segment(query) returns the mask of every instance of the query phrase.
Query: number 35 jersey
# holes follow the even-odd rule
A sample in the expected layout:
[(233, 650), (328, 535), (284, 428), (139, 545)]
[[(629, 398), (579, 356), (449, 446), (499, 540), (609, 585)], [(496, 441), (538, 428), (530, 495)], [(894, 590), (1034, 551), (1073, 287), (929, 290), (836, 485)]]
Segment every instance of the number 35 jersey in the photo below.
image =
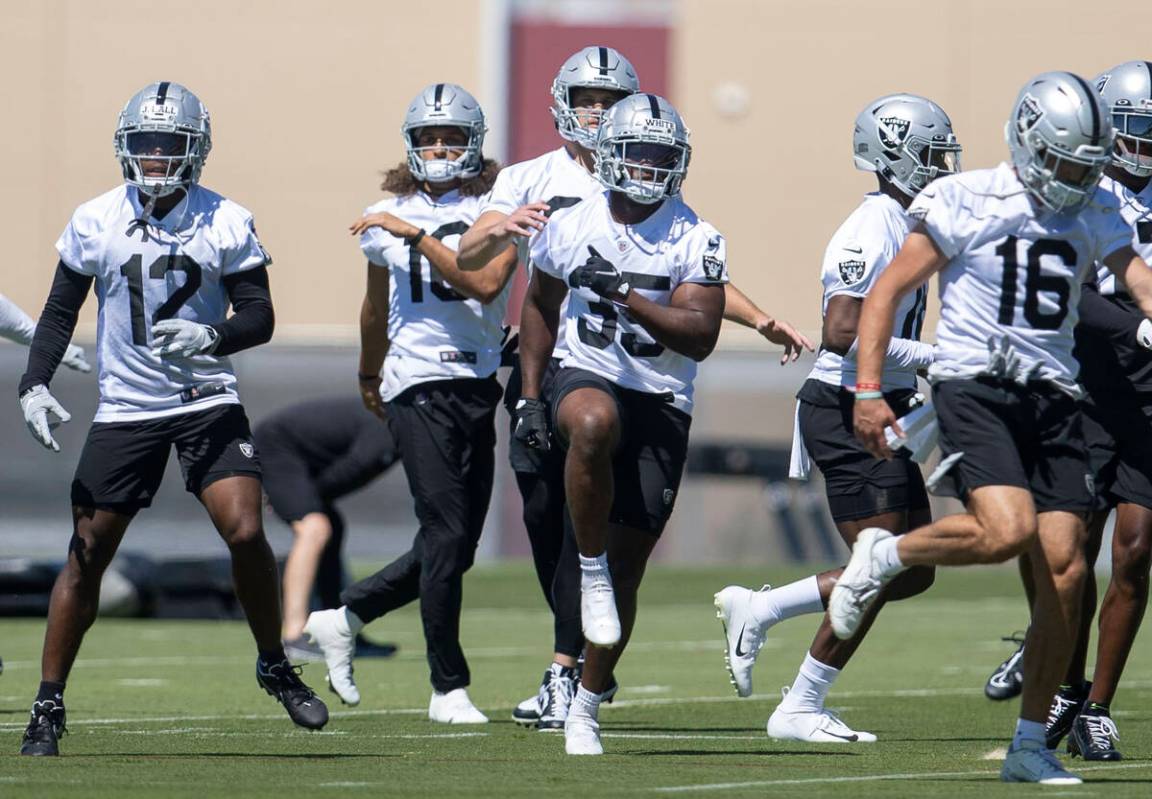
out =
[[(711, 225), (700, 219), (679, 197), (666, 200), (652, 216), (637, 225), (620, 224), (611, 217), (606, 192), (589, 199), (550, 222), (533, 240), (530, 256), (537, 269), (568, 284), (569, 275), (592, 257), (601, 256), (627, 277), (632, 291), (658, 304), (668, 305), (673, 292), (683, 283), (727, 284), (725, 239)], [(637, 320), (588, 289), (570, 289), (563, 320), (568, 351), (561, 366), (582, 368), (604, 376), (620, 386), (644, 392), (668, 395), (674, 407), (691, 414), (693, 402), (693, 383), (698, 363), (656, 342)]]
[[(464, 377), (488, 377), (498, 369), (509, 286), (494, 301), (486, 305), (463, 296), (446, 283), (419, 251), (381, 228), (373, 226), (361, 236), (361, 249), (371, 263), (390, 270), (388, 346), (380, 395), (388, 402), (416, 383)], [(484, 198), (463, 196), (455, 190), (435, 198), (419, 191), (410, 195), (386, 199), (367, 208), (366, 214), (386, 212), (425, 230), (427, 236), (440, 240), (448, 249), (457, 250), (460, 237), (475, 222)]]
[(251, 214), (246, 209), (205, 188), (193, 185), (179, 204), (160, 219), (141, 220), (143, 212), (137, 189), (124, 185), (79, 206), (56, 244), (62, 262), (71, 270), (94, 277), (98, 303), (97, 353), (100, 399), (94, 422), (116, 422), (158, 418), (239, 402), (233, 368), (228, 358), (208, 355), (169, 361), (152, 355), (152, 324), (163, 319), (179, 318), (204, 324), (224, 322), (230, 302), (221, 278), (271, 263), (256, 235)]
[(1019, 359), (1010, 377), (1026, 376), (1052, 382), (1072, 395), (1079, 395), (1072, 331), (1076, 324), (1081, 282), (1099, 261), (1131, 242), (1132, 232), (1120, 213), (1119, 201), (1108, 192), (1098, 188), (1091, 203), (1077, 214), (1057, 214), (1039, 211), (1010, 166), (1003, 163), (995, 169), (978, 170), (938, 179), (923, 190), (912, 203), (908, 214), (920, 222), (949, 262), (940, 273), (941, 316), (937, 330), (936, 359), (929, 372), (934, 381), (990, 373), (991, 351), (1007, 344)]

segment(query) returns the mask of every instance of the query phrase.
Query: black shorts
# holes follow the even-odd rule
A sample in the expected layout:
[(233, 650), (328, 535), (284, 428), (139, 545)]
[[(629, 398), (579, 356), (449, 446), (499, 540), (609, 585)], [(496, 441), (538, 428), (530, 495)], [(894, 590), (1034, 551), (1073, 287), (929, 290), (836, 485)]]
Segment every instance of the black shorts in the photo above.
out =
[(215, 480), (237, 475), (261, 477), (259, 456), (254, 446), (247, 417), (240, 404), (229, 404), (204, 410), (149, 420), (92, 424), (72, 482), (71, 497), (73, 505), (129, 512), (149, 506), (161, 483), (171, 447), (175, 447), (187, 490), (197, 496)]
[(1095, 506), (1094, 484), (1082, 428), (1082, 415), (1077, 401), (1049, 384), (1038, 382), (1022, 386), (989, 378), (946, 380), (934, 386), (934, 402), (939, 424), (941, 454), (945, 458), (956, 453), (964, 453), (946, 476), (955, 495), (966, 501), (969, 493), (976, 488), (992, 485), (1021, 487), (1031, 491), (1038, 512), (1053, 511), (1088, 512)]
[(555, 413), (566, 395), (579, 388), (594, 388), (611, 396), (615, 401), (620, 422), (621, 439), (614, 457), (614, 499), (609, 521), (660, 536), (672, 512), (686, 461), (691, 417), (670, 404), (671, 396), (637, 391), (619, 386), (603, 376), (578, 368), (559, 368), (553, 384), (551, 419), (553, 431), (559, 431)]
[(1082, 403), (1083, 428), (1096, 488), (1097, 510), (1109, 509), (1120, 503), (1131, 503), (1152, 509), (1152, 403), (1146, 398), (1129, 391), (1118, 396), (1114, 393), (1090, 391), (1089, 397)]
[(261, 451), (263, 458), (263, 487), (269, 506), (280, 519), (289, 524), (299, 520), (312, 513), (327, 513), (332, 504), (322, 497), (307, 462), (295, 452), (261, 439)]
[[(548, 451), (532, 448), (510, 436), (509, 445), (509, 461), (514, 472), (544, 476), (557, 473), (557, 448)], [(513, 411), (522, 394), (522, 373), (518, 357), (513, 364), (503, 395), (503, 402), (510, 419), (510, 432), (514, 432), (515, 422)], [(555, 377), (559, 369), (560, 359), (550, 358), (541, 382), (540, 399), (548, 406), (550, 402)]]
[[(867, 451), (855, 436), (853, 429), (854, 393), (810, 378), (797, 393), (800, 430), (808, 453), (823, 475), (831, 515), (836, 522), (852, 521), (891, 512), (928, 509), (929, 501), (920, 469), (906, 449), (897, 450), (892, 460), (877, 458)], [(909, 400), (916, 394), (914, 389), (887, 392), (885, 397), (897, 417), (907, 413)]]

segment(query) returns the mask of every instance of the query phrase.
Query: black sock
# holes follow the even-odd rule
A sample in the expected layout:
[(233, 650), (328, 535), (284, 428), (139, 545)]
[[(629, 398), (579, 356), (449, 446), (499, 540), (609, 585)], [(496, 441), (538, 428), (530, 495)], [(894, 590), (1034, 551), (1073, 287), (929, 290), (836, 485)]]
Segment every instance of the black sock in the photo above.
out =
[(37, 702), (48, 701), (52, 701), (61, 707), (63, 704), (63, 693), (65, 689), (65, 682), (41, 681), (39, 687), (36, 699)]
[(267, 652), (258, 650), (258, 656), (261, 662), (269, 666), (279, 664), (287, 659), (282, 647), (274, 651)]

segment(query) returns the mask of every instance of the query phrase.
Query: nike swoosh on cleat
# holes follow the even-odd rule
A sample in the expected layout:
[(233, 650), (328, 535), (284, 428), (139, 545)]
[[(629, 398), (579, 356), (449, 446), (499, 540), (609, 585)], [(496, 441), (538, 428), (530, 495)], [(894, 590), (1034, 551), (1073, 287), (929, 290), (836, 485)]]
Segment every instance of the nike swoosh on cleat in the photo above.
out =
[(746, 624), (741, 626), (741, 628), (735, 649), (735, 655), (738, 657), (744, 657), (747, 653), (741, 651), (742, 638), (746, 628)]
[(860, 739), (857, 734), (845, 735), (841, 735), (825, 730), (824, 729), (824, 733), (837, 738), (850, 742), (856, 742)]

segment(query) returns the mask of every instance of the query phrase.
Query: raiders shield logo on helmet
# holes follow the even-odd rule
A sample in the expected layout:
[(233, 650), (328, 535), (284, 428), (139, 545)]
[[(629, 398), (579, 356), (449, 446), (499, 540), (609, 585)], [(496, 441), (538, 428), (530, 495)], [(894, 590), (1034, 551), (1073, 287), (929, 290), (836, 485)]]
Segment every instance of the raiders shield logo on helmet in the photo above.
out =
[(1043, 115), (1043, 111), (1038, 102), (1032, 95), (1027, 94), (1020, 103), (1016, 121), (1017, 127), (1020, 132), (1024, 132), (1029, 130), (1034, 127)]
[(842, 282), (847, 285), (851, 285), (860, 281), (864, 277), (866, 263), (864, 261), (856, 260), (840, 261), (838, 265), (839, 272)]
[(883, 117), (879, 118), (878, 132), (881, 143), (888, 149), (897, 149), (905, 142), (910, 126), (910, 121), (902, 118), (894, 117)]

